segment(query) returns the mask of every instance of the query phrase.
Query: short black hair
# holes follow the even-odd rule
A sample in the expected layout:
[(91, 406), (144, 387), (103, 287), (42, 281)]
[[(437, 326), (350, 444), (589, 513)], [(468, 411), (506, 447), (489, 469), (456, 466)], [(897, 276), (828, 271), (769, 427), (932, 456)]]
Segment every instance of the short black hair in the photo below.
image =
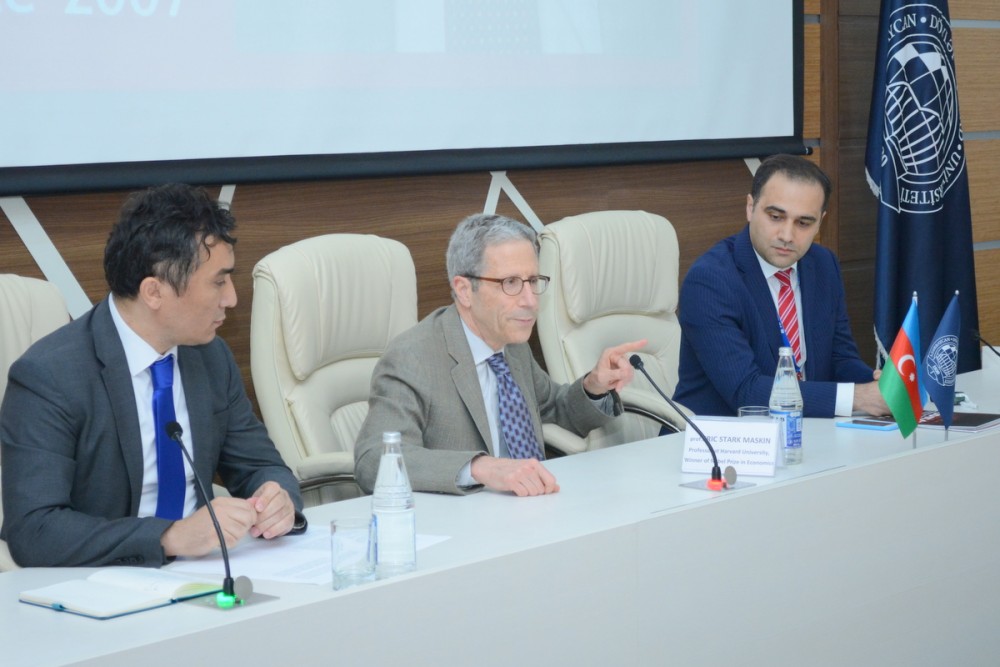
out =
[(105, 277), (113, 295), (124, 298), (136, 298), (143, 279), (151, 276), (164, 280), (179, 294), (183, 293), (192, 274), (201, 264), (200, 248), (204, 247), (210, 253), (212, 244), (221, 241), (234, 246), (237, 240), (231, 235), (236, 223), (229, 210), (210, 197), (204, 189), (183, 184), (167, 184), (131, 194), (124, 204), (118, 221), (109, 234), (104, 256)]
[(750, 193), (754, 204), (756, 204), (764, 187), (771, 177), (778, 173), (783, 174), (791, 180), (818, 184), (822, 187), (824, 194), (822, 210), (826, 211), (832, 187), (829, 177), (814, 163), (802, 157), (785, 154), (775, 154), (763, 160), (755, 172)]

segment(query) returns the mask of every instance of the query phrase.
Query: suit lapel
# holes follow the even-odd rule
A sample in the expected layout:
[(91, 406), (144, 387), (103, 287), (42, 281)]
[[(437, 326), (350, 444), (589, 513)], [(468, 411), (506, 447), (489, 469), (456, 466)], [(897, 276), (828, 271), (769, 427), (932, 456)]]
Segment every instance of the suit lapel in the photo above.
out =
[(456, 364), (451, 370), (451, 376), (460, 397), (468, 411), (491, 455), (496, 455), (495, 443), (493, 443), (476, 368), (457, 309), (452, 305), (447, 308), (441, 319), (446, 348)]
[(749, 236), (749, 225), (736, 237), (734, 256), (736, 264), (743, 276), (744, 281), (753, 303), (755, 313), (758, 318), (758, 325), (762, 331), (767, 332), (767, 341), (775, 360), (778, 356), (778, 350), (782, 344), (778, 315), (770, 290)]
[(799, 325), (802, 337), (805, 342), (807, 353), (810, 348), (810, 341), (815, 340), (810, 324), (820, 321), (821, 318), (814, 317), (810, 309), (823, 302), (818, 292), (818, 286), (820, 281), (816, 279), (817, 270), (815, 261), (810, 249), (798, 262), (798, 276), (802, 307), (799, 316)]
[(97, 359), (102, 364), (101, 377), (110, 401), (110, 405), (119, 439), (119, 446), (128, 476), (131, 493), (130, 508), (132, 516), (137, 515), (141, 498), (144, 465), (141, 434), (139, 426), (135, 394), (123, 346), (111, 316), (109, 304), (106, 299), (96, 306), (93, 316), (94, 348)]
[[(178, 362), (183, 384), (185, 401), (191, 432), (184, 440), (199, 475), (204, 479), (214, 473), (214, 465), (211, 459), (211, 447), (204, 446), (196, 447), (195, 443), (209, 443), (213, 437), (213, 425), (212, 418), (213, 408), (210, 385), (207, 372), (200, 356), (189, 347), (178, 346)], [(198, 506), (202, 504), (198, 493)]]

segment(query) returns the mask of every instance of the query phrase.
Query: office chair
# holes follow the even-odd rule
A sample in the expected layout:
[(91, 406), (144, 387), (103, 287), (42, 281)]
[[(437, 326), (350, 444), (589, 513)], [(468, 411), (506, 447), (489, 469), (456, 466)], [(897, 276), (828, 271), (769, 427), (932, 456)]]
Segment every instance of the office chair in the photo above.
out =
[(307, 506), (359, 495), (361, 491), (353, 481), (355, 439), (367, 414), (370, 382), (375, 364), (391, 339), (416, 323), (417, 304), (415, 269), (408, 249), (399, 242), (371, 235), (333, 234), (301, 240), (263, 257), (253, 270), (254, 291), (251, 318), (251, 371), (259, 407), (269, 434), (284, 459), (300, 481)]
[[(680, 329), (677, 317), (679, 252), (676, 234), (671, 224), (663, 217), (641, 211), (600, 211), (569, 217), (547, 225), (540, 235), (540, 273), (551, 277), (549, 288), (539, 299), (538, 334), (548, 372), (555, 381), (572, 382), (593, 368), (603, 349), (644, 337), (649, 341), (639, 353), (647, 370), (668, 396), (674, 389), (678, 376)], [(620, 395), (627, 413), (604, 428), (596, 429), (583, 439), (553, 425), (545, 425), (546, 443), (565, 453), (574, 453), (657, 436), (662, 426), (673, 432), (684, 428), (682, 419), (638, 372), (634, 380)]]
[[(0, 404), (5, 393), (9, 368), (34, 342), (68, 322), (70, 318), (64, 299), (55, 285), (44, 280), (11, 274), (0, 274)], [(0, 539), (0, 572), (18, 568), (11, 557), (6, 542)], [(3, 519), (2, 503), (0, 505), (0, 524)]]

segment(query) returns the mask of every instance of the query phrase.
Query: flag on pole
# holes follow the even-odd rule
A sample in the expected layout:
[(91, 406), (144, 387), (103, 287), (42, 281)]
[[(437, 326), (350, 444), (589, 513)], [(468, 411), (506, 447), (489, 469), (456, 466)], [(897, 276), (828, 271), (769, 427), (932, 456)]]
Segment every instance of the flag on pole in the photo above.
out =
[(883, 368), (879, 381), (879, 389), (899, 427), (902, 437), (907, 437), (915, 430), (918, 420), (923, 412), (922, 391), (919, 366), (921, 358), (920, 353), (919, 323), (916, 294), (914, 295), (908, 312), (891, 348), (888, 361)]
[(923, 365), (924, 379), (924, 386), (937, 408), (946, 429), (950, 428), (952, 422), (955, 392), (955, 382), (959, 349), (960, 312), (958, 291), (956, 292), (945, 312), (929, 345)]
[(924, 319), (923, 340), (929, 340), (934, 322), (939, 322), (954, 291), (962, 292), (960, 342), (958, 372), (978, 369), (981, 362), (971, 332), (979, 328), (965, 147), (960, 120), (951, 30), (947, 0), (882, 0), (865, 166), (869, 183), (878, 198), (874, 319), (880, 361), (885, 359), (885, 349), (904, 317), (911, 292), (918, 291)]

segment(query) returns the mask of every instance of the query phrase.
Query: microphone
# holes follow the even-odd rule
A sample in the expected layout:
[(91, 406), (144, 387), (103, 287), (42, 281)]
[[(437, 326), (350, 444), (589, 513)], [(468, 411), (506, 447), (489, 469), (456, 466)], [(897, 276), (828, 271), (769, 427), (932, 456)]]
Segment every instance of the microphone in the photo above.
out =
[(983, 344), (991, 350), (995, 354), (1000, 358), (1000, 352), (980, 336), (980, 332), (977, 330), (972, 330), (972, 334), (975, 339), (979, 342)]
[(225, 577), (223, 583), (223, 590), (217, 594), (216, 599), (217, 605), (221, 608), (231, 608), (237, 604), (242, 605), (252, 593), (253, 588), (251, 580), (244, 576), (239, 577), (234, 581), (231, 572), (227, 547), (221, 527), (211, 503), (205, 487), (199, 475), (191, 457), (182, 441), (183, 429), (177, 421), (171, 421), (166, 425), (165, 429), (169, 438), (177, 443), (191, 467), (198, 488), (208, 510), (220, 544), (225, 570)]
[(713, 459), (713, 465), (710, 478), (707, 482), (707, 487), (711, 490), (719, 491), (734, 483), (735, 479), (730, 482), (729, 478), (735, 475), (730, 473), (731, 468), (727, 468), (727, 480), (723, 478), (715, 451), (709, 440), (701, 430), (686, 414), (683, 409), (664, 393), (644, 368), (644, 364), (638, 354), (633, 354), (629, 359), (631, 365), (642, 373), (653, 387), (699, 436), (707, 447)]

